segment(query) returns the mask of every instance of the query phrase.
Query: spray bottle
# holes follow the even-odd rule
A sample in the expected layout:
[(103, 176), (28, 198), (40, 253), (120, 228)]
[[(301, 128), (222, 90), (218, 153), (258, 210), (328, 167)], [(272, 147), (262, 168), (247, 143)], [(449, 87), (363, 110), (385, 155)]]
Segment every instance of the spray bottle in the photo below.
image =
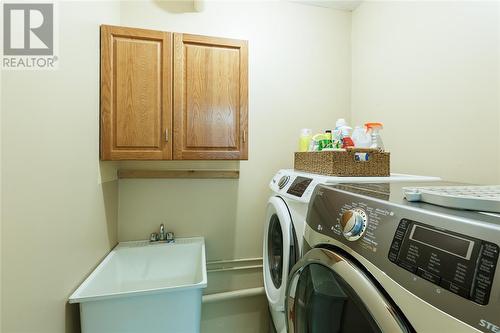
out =
[(381, 151), (384, 151), (384, 147), (382, 139), (380, 135), (380, 130), (383, 129), (383, 123), (373, 122), (371, 123), (365, 123), (365, 126), (367, 130), (367, 132), (371, 134), (372, 143), (371, 144), (371, 148), (376, 148)]

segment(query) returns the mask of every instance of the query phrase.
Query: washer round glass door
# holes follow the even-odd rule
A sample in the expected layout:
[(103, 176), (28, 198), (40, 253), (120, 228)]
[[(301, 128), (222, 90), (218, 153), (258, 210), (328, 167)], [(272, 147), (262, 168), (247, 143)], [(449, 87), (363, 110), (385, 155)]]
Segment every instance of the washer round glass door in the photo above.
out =
[(288, 277), (289, 268), (290, 250), (292, 240), (291, 237), (292, 223), (289, 211), (282, 198), (276, 197), (271, 197), (268, 202), (266, 217), (266, 223), (264, 235), (263, 250), (264, 257), (263, 259), (264, 283), (267, 297), (270, 305), (277, 311), (284, 311), (284, 302), (286, 282)]
[(316, 248), (309, 251), (292, 269), (287, 287), (286, 298), (287, 325), (289, 333), (322, 333), (389, 332), (393, 333), (404, 332), (412, 332), (404, 318), (379, 290), (371, 280), (356, 264), (340, 254), (327, 249)]

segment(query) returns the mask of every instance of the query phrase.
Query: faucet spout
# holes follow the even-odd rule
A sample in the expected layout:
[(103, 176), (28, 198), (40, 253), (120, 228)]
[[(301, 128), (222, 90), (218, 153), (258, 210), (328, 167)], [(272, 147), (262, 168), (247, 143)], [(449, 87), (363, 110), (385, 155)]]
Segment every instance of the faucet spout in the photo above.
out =
[(160, 241), (164, 241), (166, 238), (165, 230), (164, 225), (165, 224), (161, 224), (160, 226), (159, 239)]
[(174, 232), (166, 232), (164, 225), (165, 224), (161, 224), (160, 226), (159, 233), (153, 232), (150, 236), (150, 241), (151, 243), (155, 243), (162, 242), (171, 243), (175, 242)]

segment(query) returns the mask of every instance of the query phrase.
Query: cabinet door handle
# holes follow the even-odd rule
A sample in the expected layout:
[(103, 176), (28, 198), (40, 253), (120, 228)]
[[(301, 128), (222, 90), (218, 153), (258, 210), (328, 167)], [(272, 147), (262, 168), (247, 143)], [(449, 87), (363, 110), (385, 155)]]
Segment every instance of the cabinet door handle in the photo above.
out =
[(165, 142), (168, 142), (169, 138), (169, 134), (168, 129), (167, 127), (165, 130)]
[(246, 143), (246, 129), (245, 131), (244, 129), (243, 133), (242, 137), (243, 135), (242, 141), (243, 139), (243, 143)]

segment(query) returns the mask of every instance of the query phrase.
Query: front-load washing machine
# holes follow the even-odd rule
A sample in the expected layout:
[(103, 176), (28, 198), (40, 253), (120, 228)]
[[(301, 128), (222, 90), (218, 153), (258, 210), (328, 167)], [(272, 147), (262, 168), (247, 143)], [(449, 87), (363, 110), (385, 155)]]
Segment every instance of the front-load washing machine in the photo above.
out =
[(267, 206), (263, 248), (263, 269), (265, 289), (269, 305), (271, 330), (279, 333), (286, 332), (286, 328), (284, 312), (284, 293), (289, 270), (301, 256), (303, 235), (308, 205), (313, 190), (315, 186), (325, 180), (324, 177), (296, 172), (292, 170), (280, 170), (272, 179), (269, 185), (274, 194), (269, 198)]
[[(292, 269), (287, 283), (286, 298), (287, 327), (289, 333), (358, 332), (421, 332), (425, 333), (446, 332), (480, 332), (491, 333), (500, 331), (500, 272), (497, 264), (500, 240), (500, 215), (453, 209), (422, 203), (407, 202), (403, 197), (402, 188), (426, 185), (425, 183), (390, 183), (384, 184), (355, 184), (317, 185), (309, 207), (304, 237), (304, 255)], [(449, 183), (431, 183), (430, 185), (453, 185)]]
[(331, 177), (288, 170), (280, 170), (272, 179), (269, 185), (273, 193), (268, 201), (263, 242), (263, 270), (265, 290), (269, 305), (272, 329), (279, 333), (286, 332), (285, 313), (285, 288), (290, 270), (301, 257), (305, 222), (311, 196), (315, 187), (319, 184), (336, 184), (342, 182), (355, 182), (359, 183), (376, 182), (427, 181), (439, 180), (439, 178), (397, 174), (393, 174), (389, 177)]

